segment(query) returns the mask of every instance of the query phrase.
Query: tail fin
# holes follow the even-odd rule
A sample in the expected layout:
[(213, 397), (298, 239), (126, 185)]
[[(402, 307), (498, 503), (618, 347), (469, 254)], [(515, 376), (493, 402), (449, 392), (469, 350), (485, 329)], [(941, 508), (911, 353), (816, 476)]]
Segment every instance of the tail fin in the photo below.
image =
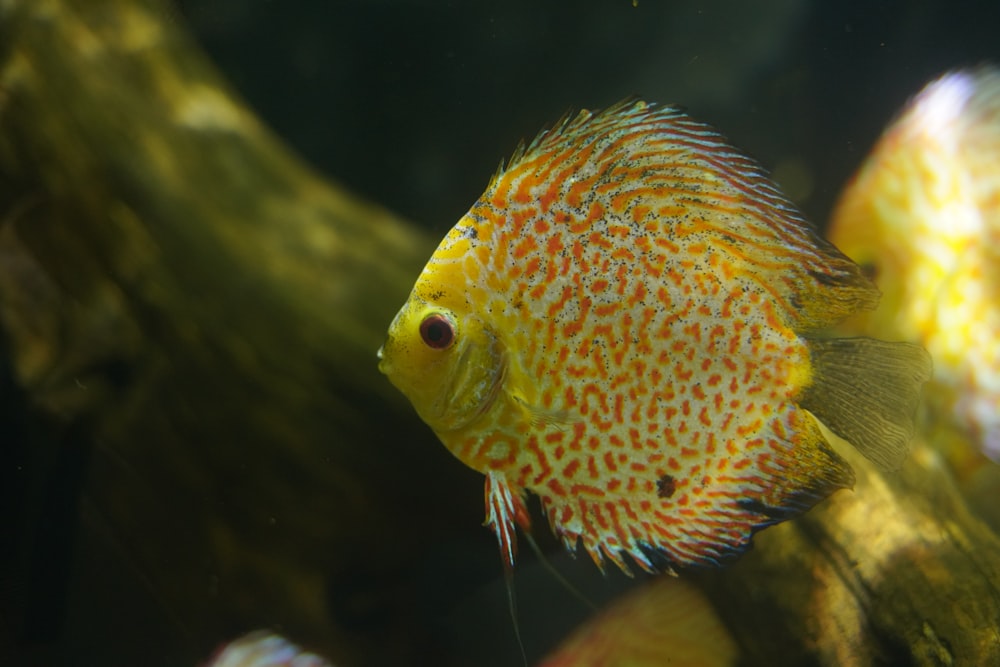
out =
[(839, 339), (809, 339), (814, 381), (800, 396), (798, 404), (812, 413), (833, 432), (853, 445), (867, 458), (884, 470), (898, 470), (907, 454), (914, 429), (913, 419), (919, 400), (921, 387), (931, 376), (931, 358), (924, 349), (915, 344), (883, 341), (869, 338), (843, 338)]

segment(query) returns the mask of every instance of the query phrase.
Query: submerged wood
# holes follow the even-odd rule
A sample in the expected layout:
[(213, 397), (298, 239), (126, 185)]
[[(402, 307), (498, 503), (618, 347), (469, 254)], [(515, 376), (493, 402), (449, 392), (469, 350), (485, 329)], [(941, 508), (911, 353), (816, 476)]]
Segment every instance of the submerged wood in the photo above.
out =
[(247, 111), (160, 3), (137, 0), (17, 0), (0, 3), (0, 186), (4, 209), (0, 258), (0, 318), (19, 381), (35, 404), (93, 443), (82, 515), (87, 533), (106, 534), (180, 629), (179, 665), (207, 655), (218, 641), (275, 622), (294, 629), (294, 636), (352, 664), (388, 664), (422, 642), (406, 585), (424, 549), (453, 524), (478, 526), (482, 506), (453, 502), (455, 492), (481, 497), (477, 479), (449, 456), (377, 370), (375, 356), (388, 324), (432, 247), (432, 241), (383, 209), (360, 201), (307, 169)]
[[(222, 637), (277, 621), (346, 664), (415, 664), (427, 646), (417, 607), (421, 587), (410, 563), (428, 558), (429, 544), (460, 531), (479, 531), (481, 479), (454, 462), (375, 368), (374, 351), (433, 245), (432, 240), (377, 206), (364, 203), (303, 167), (244, 107), (158, 3), (141, 0), (7, 0), (0, 3), (0, 182), (0, 323), (20, 384), (39, 408), (95, 443), (82, 516), (111, 533), (197, 653)], [(697, 575), (740, 643), (748, 664), (989, 664), (1000, 661), (1000, 542), (968, 512), (948, 475), (928, 450), (921, 448), (898, 475), (881, 475), (857, 457), (858, 486), (829, 500), (801, 519), (761, 532), (755, 551), (728, 570)], [(462, 582), (443, 578), (433, 585), (457, 594)]]
[(899, 473), (882, 474), (849, 446), (840, 449), (855, 469), (857, 481), (853, 491), (840, 491), (799, 519), (767, 529), (756, 537), (754, 550), (729, 569), (698, 577), (745, 649), (748, 664), (845, 665), (983, 665), (1000, 663), (1000, 538), (968, 510), (941, 457), (926, 444), (919, 442)]

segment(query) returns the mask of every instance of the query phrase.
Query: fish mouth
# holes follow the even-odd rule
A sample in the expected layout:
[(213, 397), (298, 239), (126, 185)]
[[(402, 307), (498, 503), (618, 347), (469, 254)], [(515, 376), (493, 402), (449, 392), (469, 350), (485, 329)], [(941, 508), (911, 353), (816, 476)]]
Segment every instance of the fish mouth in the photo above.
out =
[(381, 373), (388, 376), (390, 363), (386, 356), (386, 349), (393, 340), (393, 333), (399, 320), (407, 309), (408, 304), (405, 304), (396, 314), (391, 322), (385, 339), (377, 351), (376, 356), (379, 362), (377, 367)]
[(385, 357), (384, 352), (387, 341), (381, 345), (376, 352), (376, 356), (378, 360), (377, 369), (384, 375), (388, 375), (388, 361)]

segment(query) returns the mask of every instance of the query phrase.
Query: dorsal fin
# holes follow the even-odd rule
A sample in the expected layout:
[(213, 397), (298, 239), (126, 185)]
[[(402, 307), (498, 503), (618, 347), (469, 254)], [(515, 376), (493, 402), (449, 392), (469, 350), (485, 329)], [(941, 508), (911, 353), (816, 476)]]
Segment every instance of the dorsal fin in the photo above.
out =
[[(576, 181), (589, 181), (588, 193), (609, 193), (601, 203), (610, 212), (610, 195), (633, 203), (632, 212), (641, 210), (659, 220), (662, 234), (669, 236), (673, 228), (697, 220), (699, 232), (714, 236), (712, 246), (745, 266), (755, 281), (765, 283), (784, 304), (783, 310), (797, 333), (825, 329), (859, 310), (874, 308), (881, 295), (856, 264), (820, 236), (754, 160), (729, 144), (723, 135), (674, 106), (662, 106), (631, 98), (600, 111), (569, 114), (517, 150), (493, 179), (488, 190), (532, 182), (537, 197), (554, 185), (562, 190), (549, 194), (564, 207), (584, 199), (570, 191)], [(644, 226), (651, 219), (625, 216), (620, 221)], [(588, 206), (598, 195), (588, 194)]]

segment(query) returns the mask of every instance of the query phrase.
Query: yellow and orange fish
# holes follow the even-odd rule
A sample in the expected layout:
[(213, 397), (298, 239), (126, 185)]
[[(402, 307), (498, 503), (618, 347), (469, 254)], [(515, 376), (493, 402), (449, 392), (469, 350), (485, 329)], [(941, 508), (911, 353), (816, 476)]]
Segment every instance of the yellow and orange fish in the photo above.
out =
[(615, 601), (576, 630), (539, 663), (538, 667), (736, 667), (740, 657), (737, 644), (715, 612), (709, 600), (692, 584), (682, 578), (660, 577), (646, 582)]
[[(883, 135), (845, 190), (833, 214), (829, 235), (849, 255), (870, 268), (884, 294), (887, 307), (853, 322), (855, 330), (919, 342), (929, 350), (935, 361), (935, 379), (927, 387), (931, 426), (936, 429), (944, 422), (957, 426), (965, 441), (970, 441), (1000, 462), (1000, 69), (986, 67), (947, 74), (925, 88)], [(942, 431), (932, 438), (951, 451)]]
[(496, 533), (507, 567), (514, 565), (516, 524), (530, 530), (525, 491), (537, 493), (551, 525), (569, 549), (580, 543), (600, 567), (607, 559), (628, 573), (627, 556), (644, 569), (720, 563), (746, 549), (755, 530), (796, 515), (839, 488), (852, 486), (853, 471), (823, 437), (817, 419), (884, 468), (897, 468), (907, 453), (919, 388), (929, 375), (929, 358), (919, 346), (873, 339), (823, 339), (821, 331), (860, 309), (875, 307), (879, 293), (853, 262), (817, 235), (753, 162), (729, 146), (716, 132), (676, 109), (639, 102), (622, 103), (599, 113), (581, 112), (517, 151), (434, 253), (390, 327), (379, 366), (456, 458), (486, 475), (487, 522)]

